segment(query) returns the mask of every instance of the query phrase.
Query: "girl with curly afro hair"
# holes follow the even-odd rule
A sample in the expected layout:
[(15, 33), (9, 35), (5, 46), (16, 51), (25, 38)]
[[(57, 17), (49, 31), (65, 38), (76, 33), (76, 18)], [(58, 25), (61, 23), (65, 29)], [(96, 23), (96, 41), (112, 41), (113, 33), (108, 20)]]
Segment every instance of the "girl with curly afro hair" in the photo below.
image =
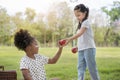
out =
[(22, 72), (24, 79), (25, 80), (46, 80), (46, 74), (44, 69), (44, 65), (47, 64), (52, 64), (56, 63), (61, 55), (63, 47), (59, 45), (59, 49), (58, 50), (53, 58), (51, 58), (38, 54), (39, 47), (36, 39), (31, 35), (30, 34), (27, 30), (20, 29), (18, 32), (16, 32), (14, 39), (14, 43), (16, 47), (20, 50), (22, 50), (27, 54), (21, 58), (20, 65), (20, 69)]

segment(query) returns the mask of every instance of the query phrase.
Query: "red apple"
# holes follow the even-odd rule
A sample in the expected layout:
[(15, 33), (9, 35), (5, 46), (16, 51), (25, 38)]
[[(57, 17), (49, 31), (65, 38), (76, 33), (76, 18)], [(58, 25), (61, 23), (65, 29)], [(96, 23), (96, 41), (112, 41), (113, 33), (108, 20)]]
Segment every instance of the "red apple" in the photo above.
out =
[(67, 40), (60, 40), (59, 43), (60, 45), (64, 45), (66, 41)]
[(74, 47), (71, 49), (72, 53), (76, 53), (78, 51), (78, 47)]

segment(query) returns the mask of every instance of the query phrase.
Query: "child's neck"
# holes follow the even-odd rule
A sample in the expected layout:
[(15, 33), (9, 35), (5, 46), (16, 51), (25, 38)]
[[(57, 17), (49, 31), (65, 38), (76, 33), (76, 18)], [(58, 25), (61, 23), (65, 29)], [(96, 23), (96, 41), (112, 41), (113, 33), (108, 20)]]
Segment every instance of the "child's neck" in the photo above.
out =
[(82, 21), (78, 21), (81, 23), (82, 23)]
[(26, 51), (26, 55), (31, 58), (34, 59), (35, 59), (35, 57), (33, 53), (27, 52)]

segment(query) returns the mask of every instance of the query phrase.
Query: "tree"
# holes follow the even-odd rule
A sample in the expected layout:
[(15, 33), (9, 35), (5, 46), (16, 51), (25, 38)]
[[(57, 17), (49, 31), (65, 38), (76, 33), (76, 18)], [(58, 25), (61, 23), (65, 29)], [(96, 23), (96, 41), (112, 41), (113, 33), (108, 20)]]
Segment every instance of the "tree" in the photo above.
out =
[(62, 3), (55, 4), (52, 6), (51, 7), (50, 11), (47, 17), (48, 21), (48, 25), (52, 31), (53, 31), (51, 35), (52, 35), (52, 42), (57, 42), (59, 40), (69, 36), (72, 34), (72, 22), (73, 16), (71, 15), (72, 11), (71, 10), (68, 6), (66, 2), (60, 2)]
[(120, 14), (119, 16), (120, 12), (120, 1), (115, 1), (114, 1), (112, 6), (111, 4), (111, 9), (110, 10), (106, 8), (108, 7), (102, 7), (102, 9), (106, 14), (110, 16), (110, 18), (111, 22), (117, 20), (119, 20), (120, 18)]
[(12, 27), (14, 26), (11, 26), (10, 17), (7, 13), (6, 9), (1, 7), (0, 5), (0, 44), (3, 44), (10, 45), (10, 43), (12, 32)]
[(45, 16), (44, 14), (39, 13), (36, 18), (36, 27), (37, 25), (36, 30), (38, 31), (38, 35), (36, 36), (40, 43), (42, 44), (40, 45), (46, 47), (48, 42), (50, 39), (49, 40), (47, 34), (49, 34), (47, 31), (47, 25), (44, 20)]
[[(118, 33), (114, 32), (115, 26), (114, 25), (112, 25), (115, 21), (118, 21), (120, 19), (120, 15), (119, 15), (120, 14), (120, 1), (114, 1), (113, 4), (111, 5), (111, 9), (110, 10), (107, 7), (103, 7), (101, 8), (103, 12), (105, 12), (110, 17), (110, 23), (112, 27), (108, 28), (104, 37), (104, 39), (107, 44), (107, 42), (108, 40), (107, 39), (110, 39), (109, 37), (111, 37), (112, 36), (113, 37), (114, 36), (114, 39), (112, 39), (110, 41), (113, 41), (115, 44), (114, 44), (115, 46), (119, 46), (119, 43), (118, 42), (120, 41), (118, 37), (120, 36), (120, 34), (118, 34)], [(110, 36), (108, 35), (111, 34)], [(113, 30), (111, 31), (111, 30)], [(115, 36), (117, 36), (115, 37)], [(110, 33), (111, 32), (111, 33)], [(118, 44), (117, 44), (118, 43)]]
[(25, 14), (26, 16), (26, 20), (28, 20), (30, 22), (34, 21), (34, 19), (36, 15), (35, 10), (30, 8), (26, 8)]
[(24, 20), (23, 17), (23, 13), (22, 12), (18, 12), (13, 16), (11, 16), (11, 21), (16, 25), (17, 29), (19, 29), (23, 27)]

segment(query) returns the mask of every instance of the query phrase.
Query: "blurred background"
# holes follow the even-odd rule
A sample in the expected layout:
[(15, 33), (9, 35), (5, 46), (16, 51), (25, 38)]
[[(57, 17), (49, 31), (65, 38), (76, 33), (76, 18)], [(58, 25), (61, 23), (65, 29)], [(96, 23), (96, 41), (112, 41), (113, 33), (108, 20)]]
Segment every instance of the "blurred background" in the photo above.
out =
[[(40, 43), (40, 46), (43, 47), (56, 47), (57, 45), (58, 40), (74, 35), (76, 32), (76, 28), (78, 24), (78, 22), (75, 18), (73, 8), (74, 10), (75, 5), (82, 3), (86, 5), (90, 9), (89, 18), (91, 22), (91, 26), (94, 32), (94, 36), (96, 44), (99, 47), (107, 46), (112, 47), (110, 46), (115, 46), (119, 47), (120, 45), (120, 0), (95, 0), (0, 0), (0, 45), (13, 46), (14, 40), (14, 35), (16, 31), (22, 28), (23, 29), (27, 29), (31, 34), (37, 38)], [(67, 46), (72, 46), (76, 45), (76, 41), (75, 41), (70, 44)]]

